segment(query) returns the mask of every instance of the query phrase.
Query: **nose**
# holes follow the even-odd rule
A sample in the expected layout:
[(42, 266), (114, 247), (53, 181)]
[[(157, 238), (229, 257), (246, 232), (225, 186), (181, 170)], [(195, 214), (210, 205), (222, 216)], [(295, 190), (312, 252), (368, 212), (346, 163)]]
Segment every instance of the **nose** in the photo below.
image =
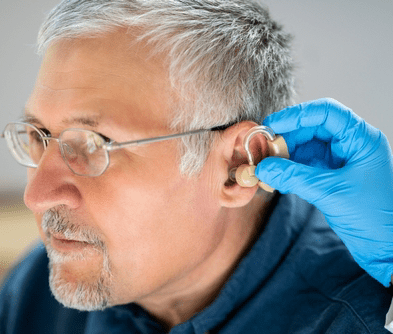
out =
[(72, 209), (76, 209), (81, 204), (81, 195), (76, 183), (76, 175), (68, 168), (61, 155), (58, 143), (57, 141), (49, 141), (47, 147), (42, 156), (37, 168), (28, 168), (28, 182), (25, 189), (24, 200), (27, 207), (35, 213), (42, 213), (47, 210), (59, 205), (64, 205)]

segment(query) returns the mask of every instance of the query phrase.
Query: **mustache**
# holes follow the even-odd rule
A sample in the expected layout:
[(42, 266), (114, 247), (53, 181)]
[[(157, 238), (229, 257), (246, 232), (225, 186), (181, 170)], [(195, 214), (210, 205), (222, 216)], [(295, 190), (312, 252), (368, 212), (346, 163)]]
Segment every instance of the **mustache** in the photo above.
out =
[(85, 226), (81, 226), (72, 222), (69, 218), (69, 214), (67, 210), (60, 206), (59, 207), (50, 209), (45, 212), (42, 218), (41, 225), (43, 230), (45, 234), (48, 238), (54, 234), (63, 236), (65, 239), (70, 240), (85, 242), (99, 248), (104, 249), (105, 247), (104, 243), (95, 231), (91, 228)]

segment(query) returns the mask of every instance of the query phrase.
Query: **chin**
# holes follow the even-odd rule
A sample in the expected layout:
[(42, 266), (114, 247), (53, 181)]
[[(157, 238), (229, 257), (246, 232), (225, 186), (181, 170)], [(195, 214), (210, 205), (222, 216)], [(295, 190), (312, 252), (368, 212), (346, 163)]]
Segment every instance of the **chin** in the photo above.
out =
[(85, 254), (80, 254), (76, 257), (70, 258), (69, 255), (62, 255), (52, 250), (48, 251), (50, 276), (49, 274), (49, 285), (52, 293), (56, 300), (66, 307), (76, 309), (82, 311), (91, 311), (102, 310), (108, 307), (112, 306), (111, 297), (112, 276), (109, 263), (107, 256), (99, 256), (97, 253), (94, 257), (88, 256), (84, 258)]
[(111, 306), (111, 298), (110, 287), (108, 284), (108, 278), (103, 274), (94, 281), (91, 280), (87, 281), (79, 280), (81, 281), (69, 281), (62, 276), (61, 269), (57, 270), (56, 265), (50, 269), (50, 273), (49, 282), (51, 291), (57, 301), (64, 305), (66, 307), (76, 309), (82, 311), (91, 311), (102, 310)]

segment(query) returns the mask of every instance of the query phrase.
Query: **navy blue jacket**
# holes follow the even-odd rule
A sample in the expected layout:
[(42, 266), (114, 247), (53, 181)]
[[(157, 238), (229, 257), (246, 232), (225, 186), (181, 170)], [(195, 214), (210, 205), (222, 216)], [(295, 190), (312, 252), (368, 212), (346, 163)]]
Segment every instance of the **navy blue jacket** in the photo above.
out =
[[(337, 333), (342, 334), (357, 333), (389, 333), (384, 328), (384, 321), (391, 299), (385, 288), (359, 268), (341, 242), (329, 228), (322, 214), (312, 206), (293, 195), (280, 195), (275, 200), (275, 205), (265, 229), (250, 251), (243, 259), (214, 302), (188, 321), (173, 328), (170, 333), (265, 333)], [(48, 262), (44, 248), (41, 243), (19, 264), (15, 267), (6, 280), (0, 294), (0, 334), (50, 333), (89, 334), (164, 333), (163, 329), (145, 310), (134, 304), (118, 306), (95, 312), (81, 312), (63, 307), (52, 297), (48, 285)]]

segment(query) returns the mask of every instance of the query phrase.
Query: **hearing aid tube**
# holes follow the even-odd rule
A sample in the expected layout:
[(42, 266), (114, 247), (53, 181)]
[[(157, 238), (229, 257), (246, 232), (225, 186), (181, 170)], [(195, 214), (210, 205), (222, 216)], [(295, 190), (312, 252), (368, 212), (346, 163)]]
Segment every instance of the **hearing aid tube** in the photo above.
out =
[(274, 191), (275, 189), (260, 181), (258, 179), (255, 175), (256, 166), (254, 164), (254, 159), (249, 147), (250, 142), (253, 136), (260, 133), (266, 137), (269, 150), (269, 156), (277, 156), (289, 159), (289, 152), (285, 141), (283, 137), (279, 135), (275, 135), (274, 131), (270, 128), (265, 126), (257, 126), (250, 129), (246, 135), (243, 144), (245, 150), (247, 154), (248, 161), (248, 165), (244, 164), (235, 169), (232, 169), (229, 173), (229, 177), (243, 187), (253, 187), (258, 184), (259, 187), (270, 193)]

